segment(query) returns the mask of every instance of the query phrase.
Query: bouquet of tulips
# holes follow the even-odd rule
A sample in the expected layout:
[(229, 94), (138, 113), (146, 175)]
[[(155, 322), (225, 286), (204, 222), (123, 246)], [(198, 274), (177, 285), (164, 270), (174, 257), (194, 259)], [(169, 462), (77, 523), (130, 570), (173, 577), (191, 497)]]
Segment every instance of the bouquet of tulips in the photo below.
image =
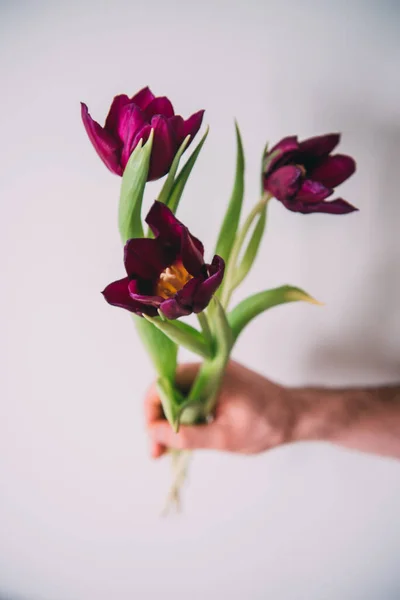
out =
[[(299, 142), (296, 136), (287, 137), (263, 153), (260, 197), (246, 218), (242, 220), (245, 160), (239, 128), (236, 124), (237, 158), (233, 188), (215, 248), (215, 254), (210, 262), (205, 262), (203, 245), (175, 215), (187, 182), (208, 134), (208, 127), (198, 144), (180, 169), (182, 157), (201, 127), (204, 111), (197, 112), (186, 120), (176, 114), (168, 97), (155, 97), (147, 86), (131, 98), (120, 94), (114, 98), (103, 128), (93, 120), (86, 105), (82, 103), (82, 120), (89, 138), (98, 154), (110, 171), (122, 177), (119, 205), (119, 229), (123, 245), (126, 276), (109, 284), (103, 292), (105, 301), (132, 313), (136, 327), (157, 371), (157, 384), (165, 417), (176, 432), (181, 424), (197, 424), (212, 419), (222, 378), (232, 350), (244, 328), (258, 315), (276, 305), (296, 301), (318, 302), (301, 289), (288, 285), (256, 292), (232, 308), (230, 304), (233, 291), (243, 282), (253, 265), (264, 234), (268, 204), (273, 197), (289, 210), (303, 214), (314, 213), (346, 214), (357, 209), (343, 199), (328, 200), (335, 188), (355, 172), (355, 162), (350, 156), (331, 153), (341, 140), (339, 134), (327, 134)], [(202, 357), (203, 363), (190, 390), (185, 397), (174, 384), (179, 345)], [(169, 507), (178, 502), (188, 463), (189, 453), (173, 451), (174, 478), (169, 497)], [(165, 176), (161, 191), (143, 220), (142, 205), (146, 184)], [(199, 329), (190, 325), (182, 319), (193, 313), (197, 314)]]

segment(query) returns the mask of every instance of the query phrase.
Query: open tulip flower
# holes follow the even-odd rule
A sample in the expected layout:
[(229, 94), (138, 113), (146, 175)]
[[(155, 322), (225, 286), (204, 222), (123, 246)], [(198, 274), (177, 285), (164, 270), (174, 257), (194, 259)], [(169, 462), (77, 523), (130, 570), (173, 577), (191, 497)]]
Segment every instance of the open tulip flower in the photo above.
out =
[(152, 153), (148, 175), (148, 181), (159, 179), (167, 173), (178, 150), (186, 136), (191, 135), (189, 144), (201, 126), (204, 110), (198, 111), (185, 121), (180, 115), (175, 115), (173, 107), (169, 99), (165, 97), (155, 97), (147, 86), (131, 98), (124, 94), (115, 96), (111, 106), (103, 128), (89, 115), (87, 104), (81, 103), (81, 115), (87, 133), (96, 151), (107, 167), (116, 174), (122, 176), (129, 157), (140, 141), (146, 142), (152, 129), (154, 130), (154, 137)]
[[(82, 117), (87, 132), (97, 152), (110, 170), (122, 176), (118, 217), (119, 229), (124, 248), (125, 277), (109, 284), (103, 292), (106, 302), (133, 313), (133, 320), (157, 372), (157, 387), (165, 417), (176, 432), (182, 424), (204, 423), (213, 416), (226, 366), (241, 333), (256, 317), (275, 306), (295, 301), (319, 303), (302, 289), (289, 285), (258, 291), (243, 299), (231, 309), (230, 303), (235, 290), (247, 276), (253, 266), (264, 235), (267, 210), (271, 198), (275, 197), (291, 211), (306, 213), (318, 212), (344, 214), (358, 209), (342, 199), (327, 201), (336, 187), (355, 172), (355, 161), (349, 156), (332, 153), (340, 138), (339, 134), (328, 134), (298, 142), (295, 136), (284, 138), (263, 156), (261, 197), (254, 205), (246, 218), (242, 219), (245, 159), (240, 131), (236, 124), (237, 159), (233, 189), (218, 236), (212, 261), (205, 262), (203, 245), (175, 215), (187, 182), (207, 136), (208, 129), (182, 167), (180, 162), (187, 145), (201, 126), (203, 111), (196, 113), (186, 121), (175, 115), (168, 98), (155, 98), (147, 86), (131, 99), (124, 95), (116, 95), (103, 128), (90, 117), (86, 105), (82, 105)], [(202, 358), (202, 362), (191, 387), (183, 393), (176, 386), (177, 355), (180, 346)], [(177, 502), (190, 454), (182, 451), (173, 454), (175, 475), (169, 498), (169, 508)], [(143, 223), (142, 210), (147, 181), (167, 176)], [(184, 317), (196, 313), (199, 327), (187, 323)]]
[(282, 203), (288, 209), (295, 212), (306, 213), (318, 212), (336, 214), (343, 214), (358, 210), (341, 198), (326, 203), (326, 199), (333, 194), (334, 188), (349, 178), (354, 172), (356, 167), (355, 162), (350, 156), (340, 154), (330, 155), (340, 140), (340, 134), (326, 134), (298, 142), (296, 135), (284, 138), (267, 153), (264, 159), (264, 189)]
[(110, 304), (124, 308), (139, 315), (158, 316), (158, 309), (169, 319), (173, 320), (191, 313), (199, 313), (207, 307), (212, 297), (222, 282), (224, 271), (224, 260), (216, 255), (210, 264), (204, 263), (204, 250), (203, 245), (173, 214), (167, 206), (159, 202), (155, 202), (145, 219), (156, 238), (152, 239), (141, 238), (128, 240), (125, 245), (124, 262), (128, 276), (107, 286), (103, 293), (104, 297)]

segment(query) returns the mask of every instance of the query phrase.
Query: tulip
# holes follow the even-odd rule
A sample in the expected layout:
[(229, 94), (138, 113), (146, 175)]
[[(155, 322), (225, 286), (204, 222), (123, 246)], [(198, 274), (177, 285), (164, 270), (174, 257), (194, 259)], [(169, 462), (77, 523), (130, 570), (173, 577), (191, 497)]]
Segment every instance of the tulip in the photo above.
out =
[(346, 180), (355, 172), (356, 166), (355, 162), (350, 156), (339, 154), (331, 155), (332, 150), (339, 144), (340, 134), (329, 134), (307, 139), (299, 143), (296, 136), (285, 137), (264, 156), (263, 174), (265, 191), (278, 200), (289, 210), (306, 214), (316, 212), (336, 214), (344, 214), (358, 209), (341, 198), (326, 202), (327, 198), (334, 192), (334, 188)]
[(159, 310), (169, 319), (176, 319), (182, 316), (203, 311), (220, 285), (224, 274), (224, 260), (216, 254), (210, 265), (204, 262), (204, 245), (178, 220), (167, 206), (159, 202), (155, 201), (147, 216), (146, 221), (155, 235), (154, 239), (138, 238), (127, 240), (124, 251), (124, 260), (127, 277), (112, 283), (105, 288), (103, 295), (109, 304), (120, 307), (139, 315), (157, 316)]
[(198, 111), (185, 121), (180, 115), (175, 115), (173, 107), (169, 99), (165, 97), (155, 97), (147, 86), (131, 98), (126, 95), (119, 95), (115, 97), (111, 106), (103, 128), (89, 115), (87, 104), (81, 103), (81, 115), (87, 133), (96, 151), (105, 164), (113, 173), (122, 176), (124, 170), (130, 156), (140, 140), (146, 142), (152, 129), (154, 130), (154, 139), (147, 181), (156, 180), (168, 173), (176, 153), (186, 136), (191, 135), (189, 144), (201, 126), (204, 110)]

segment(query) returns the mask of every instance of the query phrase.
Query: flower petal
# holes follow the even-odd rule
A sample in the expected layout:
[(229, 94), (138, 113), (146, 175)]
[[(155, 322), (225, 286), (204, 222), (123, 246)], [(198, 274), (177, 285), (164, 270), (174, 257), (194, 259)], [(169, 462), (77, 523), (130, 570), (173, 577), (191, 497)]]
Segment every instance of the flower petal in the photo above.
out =
[(177, 150), (177, 145), (175, 141), (172, 129), (168, 119), (161, 115), (157, 115), (152, 118), (151, 123), (151, 127), (154, 131), (154, 136), (148, 177), (148, 181), (156, 180), (164, 176), (169, 170)]
[(347, 214), (358, 210), (358, 209), (346, 201), (340, 198), (339, 198), (329, 202), (322, 202), (310, 204), (304, 204), (301, 209), (296, 211), (304, 214), (313, 213), (343, 214)]
[(155, 200), (145, 219), (146, 222), (155, 236), (166, 240), (171, 239), (180, 247), (181, 232), (182, 224), (165, 204)]
[(175, 116), (171, 121), (172, 128), (173, 128), (178, 147), (179, 147), (185, 138), (190, 134), (189, 146), (190, 144), (199, 130), (201, 126), (203, 119), (204, 114), (205, 110), (200, 110), (192, 115), (185, 121), (181, 116)]
[(124, 262), (127, 273), (130, 278), (138, 278), (149, 280), (157, 279), (162, 271), (173, 262), (176, 256), (176, 251), (172, 248), (167, 246), (163, 247), (158, 240), (154, 239), (139, 238), (135, 238), (127, 241), (124, 248)]
[(314, 181), (310, 179), (304, 179), (297, 193), (295, 198), (297, 202), (312, 203), (319, 202), (325, 199), (333, 193), (333, 189), (326, 187), (317, 181)]
[(299, 149), (302, 154), (311, 156), (315, 158), (324, 156), (329, 154), (338, 144), (340, 140), (340, 134), (336, 133), (327, 134), (306, 139), (299, 144)]
[[(193, 235), (189, 231), (175, 216), (173, 212), (163, 203), (156, 200), (150, 209), (145, 220), (156, 237), (164, 244), (168, 244), (173, 247), (178, 251), (185, 254), (186, 259), (186, 264), (191, 265), (190, 253), (197, 265), (199, 258), (199, 254), (204, 257), (204, 248), (202, 243)], [(196, 266), (192, 267), (196, 270)]]
[(102, 293), (106, 301), (111, 305), (123, 308), (131, 312), (138, 314), (143, 311), (141, 305), (132, 299), (128, 289), (129, 280), (127, 277), (120, 280), (115, 281), (108, 285)]
[(264, 158), (263, 169), (265, 176), (267, 176), (275, 169), (285, 164), (298, 152), (299, 146), (297, 136), (289, 136), (284, 138), (269, 151)]
[(117, 128), (118, 134), (123, 144), (123, 148), (121, 156), (121, 167), (124, 169), (135, 146), (135, 139), (146, 124), (146, 121), (143, 113), (140, 108), (133, 104), (129, 103), (122, 107), (119, 117), (118, 126)]
[(148, 86), (147, 86), (142, 89), (135, 95), (131, 98), (130, 102), (136, 104), (141, 110), (145, 110), (146, 108), (155, 97)]
[(161, 311), (170, 319), (174, 319), (193, 313), (193, 303), (195, 294), (198, 287), (203, 282), (203, 277), (200, 276), (190, 279), (180, 291), (176, 293), (174, 297), (164, 301), (160, 307)]
[(191, 314), (192, 310), (181, 305), (180, 304), (175, 297), (164, 301), (160, 306), (160, 309), (165, 316), (169, 319), (173, 320)]
[(174, 116), (174, 110), (172, 105), (170, 101), (167, 97), (157, 97), (149, 103), (144, 112), (147, 119), (149, 121), (156, 115), (162, 115), (167, 118), (170, 118)]
[(281, 201), (286, 201), (295, 196), (301, 186), (302, 172), (299, 167), (292, 165), (288, 165), (281, 167), (271, 173), (264, 181), (264, 188), (277, 199)]
[(81, 114), (83, 123), (87, 133), (96, 151), (109, 170), (119, 175), (122, 175), (122, 169), (120, 165), (120, 147), (117, 141), (95, 121), (90, 116), (87, 105), (81, 102)]
[(195, 277), (201, 274), (204, 264), (204, 249), (202, 243), (191, 235), (189, 231), (186, 227), (182, 226), (181, 243), (181, 247), (180, 252), (183, 265), (188, 272)]
[(145, 314), (157, 316), (158, 312), (157, 311), (164, 299), (163, 297), (159, 296), (140, 294), (139, 291), (139, 286), (137, 280), (131, 280), (128, 285), (128, 290), (131, 298), (141, 306), (141, 311)]
[(112, 135), (118, 135), (118, 124), (120, 116), (121, 111), (124, 106), (130, 102), (128, 96), (124, 94), (115, 96), (112, 103), (108, 114), (105, 123), (104, 129)]
[(198, 313), (204, 310), (208, 305), (212, 297), (220, 285), (223, 279), (225, 267), (225, 262), (219, 255), (215, 255), (212, 262), (208, 267), (209, 277), (198, 286), (194, 293), (193, 308), (193, 312)]
[(309, 170), (308, 176), (309, 175), (311, 179), (318, 181), (326, 187), (333, 188), (339, 185), (349, 178), (356, 171), (356, 163), (350, 156), (337, 154), (339, 155), (328, 156), (313, 168)]

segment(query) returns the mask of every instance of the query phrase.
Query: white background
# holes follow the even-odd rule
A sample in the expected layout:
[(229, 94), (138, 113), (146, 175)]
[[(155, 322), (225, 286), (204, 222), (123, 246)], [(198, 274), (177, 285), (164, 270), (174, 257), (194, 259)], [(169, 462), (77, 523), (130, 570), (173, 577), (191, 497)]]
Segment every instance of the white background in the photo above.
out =
[[(168, 95), (184, 117), (203, 107), (212, 131), (188, 187), (179, 215), (204, 242), (210, 256), (232, 182), (235, 156), (233, 118), (237, 116), (243, 133), (247, 159), (247, 209), (257, 199), (260, 153), (265, 143), (296, 132), (301, 137), (337, 130), (343, 132), (341, 151), (357, 156), (359, 172), (338, 191), (361, 211), (345, 217), (291, 214), (276, 203), (271, 206), (267, 235), (256, 268), (236, 297), (287, 282), (302, 287), (327, 304), (324, 308), (298, 304), (281, 307), (259, 318), (241, 339), (235, 358), (282, 383), (340, 385), (397, 382), (400, 377), (400, 282), (399, 231), (400, 88), (399, 5), (393, 1), (307, 1), (243, 0), (91, 2), (4, 2), (0, 4), (1, 85), (0, 144), (2, 323), (0, 446), (0, 597), (18, 600), (151, 600), (155, 599), (394, 600), (400, 597), (400, 467), (395, 461), (353, 453), (320, 444), (299, 444), (253, 458), (203, 453), (196, 456), (184, 497), (184, 515), (163, 520), (158, 516), (170, 477), (167, 461), (151, 462), (142, 417), (142, 399), (154, 374), (126, 312), (109, 307), (99, 294), (106, 284), (124, 274), (115, 217), (120, 180), (108, 172), (91, 147), (80, 120), (79, 101), (86, 101), (93, 116), (102, 122), (114, 94), (133, 93), (148, 83), (157, 95)], [(147, 206), (156, 195), (158, 184), (150, 185)]]

